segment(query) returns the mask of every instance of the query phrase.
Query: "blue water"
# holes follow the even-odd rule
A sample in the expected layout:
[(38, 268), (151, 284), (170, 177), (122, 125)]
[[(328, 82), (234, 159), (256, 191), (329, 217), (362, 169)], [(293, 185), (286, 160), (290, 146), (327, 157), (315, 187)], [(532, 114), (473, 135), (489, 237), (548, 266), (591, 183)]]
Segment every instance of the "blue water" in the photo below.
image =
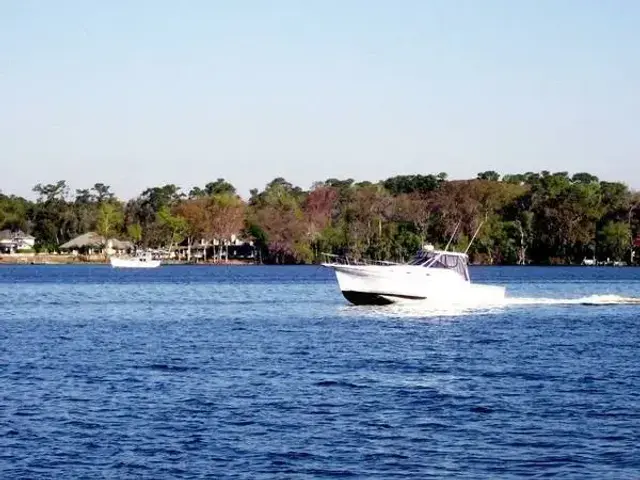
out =
[(330, 272), (316, 267), (167, 267), (145, 271), (117, 271), (108, 267), (0, 266), (0, 479), (96, 478), (382, 478), (511, 478), (640, 479), (640, 304), (640, 268), (473, 268), (473, 280), (506, 285), (510, 298), (504, 305), (475, 310), (433, 311), (424, 306), (407, 308), (353, 307), (345, 303)]

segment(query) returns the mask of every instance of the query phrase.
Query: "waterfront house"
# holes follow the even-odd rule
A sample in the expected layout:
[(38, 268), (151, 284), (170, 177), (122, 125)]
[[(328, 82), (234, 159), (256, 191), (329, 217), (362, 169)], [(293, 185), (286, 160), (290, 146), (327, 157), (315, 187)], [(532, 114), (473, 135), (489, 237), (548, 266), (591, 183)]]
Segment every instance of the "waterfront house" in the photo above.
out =
[(8, 230), (0, 231), (0, 253), (11, 254), (23, 251), (32, 251), (35, 245), (35, 237), (24, 233), (20, 230), (14, 231)]
[[(204, 261), (217, 258), (221, 260), (228, 254), (227, 260), (252, 260), (256, 258), (256, 250), (253, 241), (241, 238), (233, 234), (230, 239), (225, 240), (219, 239), (208, 240), (202, 239), (192, 242), (190, 249), (190, 256), (192, 261)], [(176, 257), (182, 260), (187, 260), (189, 247), (187, 239), (178, 245), (175, 249)]]
[(256, 257), (256, 249), (253, 241), (245, 239), (240, 238), (233, 235), (228, 245), (229, 259), (233, 259), (254, 260)]

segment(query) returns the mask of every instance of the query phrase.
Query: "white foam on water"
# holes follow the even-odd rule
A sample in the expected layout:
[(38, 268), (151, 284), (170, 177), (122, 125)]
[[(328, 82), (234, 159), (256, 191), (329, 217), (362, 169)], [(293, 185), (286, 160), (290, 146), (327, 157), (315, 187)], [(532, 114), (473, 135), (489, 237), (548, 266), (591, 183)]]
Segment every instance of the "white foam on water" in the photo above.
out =
[(640, 305), (640, 297), (628, 297), (610, 294), (594, 295), (576, 298), (562, 298), (506, 297), (500, 301), (488, 302), (476, 302), (472, 304), (454, 304), (430, 300), (401, 302), (385, 306), (349, 306), (344, 308), (345, 313), (355, 313), (378, 316), (419, 317), (417, 318), (460, 316), (496, 313), (511, 308), (523, 307), (575, 305), (586, 306), (629, 305)]
[(485, 313), (489, 313), (505, 306), (502, 304), (472, 304), (474, 305), (455, 304), (425, 300), (401, 302), (383, 306), (345, 306), (343, 310), (346, 314), (358, 313), (367, 316), (390, 316), (419, 318), (432, 317), (446, 317)]
[(516, 298), (506, 297), (504, 300), (504, 306), (549, 305), (591, 305), (595, 306), (604, 305), (640, 305), (640, 297), (628, 297), (612, 294), (594, 295), (576, 298)]

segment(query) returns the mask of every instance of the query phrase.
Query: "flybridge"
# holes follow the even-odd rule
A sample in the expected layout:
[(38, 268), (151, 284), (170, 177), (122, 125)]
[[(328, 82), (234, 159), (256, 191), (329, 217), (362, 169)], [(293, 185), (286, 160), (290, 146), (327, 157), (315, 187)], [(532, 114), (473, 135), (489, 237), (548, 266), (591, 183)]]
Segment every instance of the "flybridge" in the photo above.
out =
[(435, 250), (432, 246), (428, 245), (419, 251), (409, 265), (415, 266), (419, 266), (427, 268), (437, 268), (453, 270), (460, 275), (466, 280), (470, 280), (468, 269), (468, 257), (466, 253), (454, 252), (449, 251)]
[(418, 265), (429, 259), (433, 259), (437, 257), (455, 257), (461, 260), (466, 262), (469, 256), (465, 253), (445, 250), (437, 250), (431, 245), (426, 245), (417, 252), (413, 260), (408, 264), (414, 265)]

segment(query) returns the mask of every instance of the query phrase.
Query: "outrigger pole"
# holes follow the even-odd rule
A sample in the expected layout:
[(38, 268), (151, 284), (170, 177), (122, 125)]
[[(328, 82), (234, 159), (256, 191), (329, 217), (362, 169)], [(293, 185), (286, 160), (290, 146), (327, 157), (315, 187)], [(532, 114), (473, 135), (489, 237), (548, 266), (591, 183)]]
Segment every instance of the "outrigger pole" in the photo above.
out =
[(456, 234), (461, 222), (461, 220), (457, 223), (455, 228), (446, 246), (444, 251), (447, 251), (455, 235)]
[(469, 249), (476, 237), (482, 227), (485, 222), (485, 220), (483, 220), (479, 225), (475, 232), (464, 253), (467, 254)]

